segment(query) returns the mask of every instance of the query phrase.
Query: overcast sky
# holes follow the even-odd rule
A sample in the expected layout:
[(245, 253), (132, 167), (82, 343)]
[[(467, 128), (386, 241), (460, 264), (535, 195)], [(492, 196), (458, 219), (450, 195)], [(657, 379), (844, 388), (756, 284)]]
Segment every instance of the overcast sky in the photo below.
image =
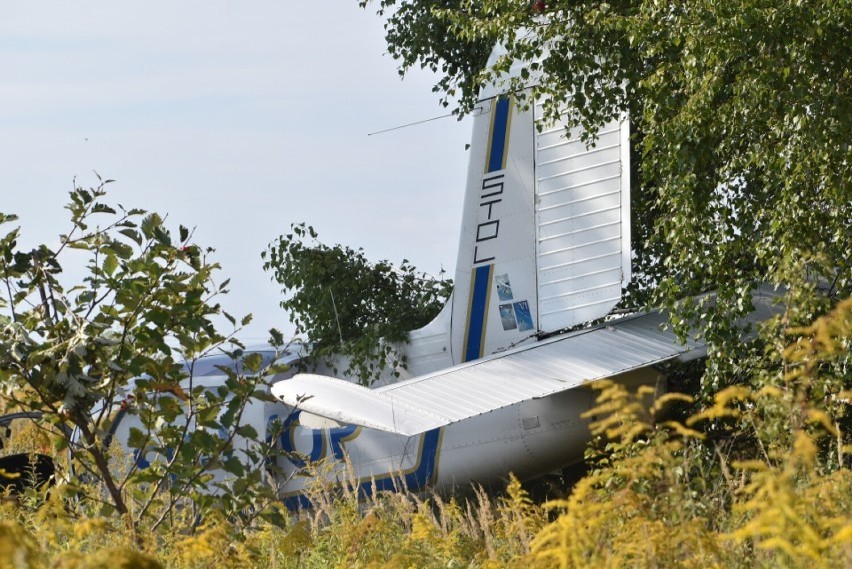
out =
[(254, 322), (242, 336), (248, 341), (263, 340), (269, 327), (293, 330), (279, 306), (280, 289), (261, 268), (260, 252), (295, 221), (313, 224), (324, 241), (364, 247), (371, 259), (410, 260), (425, 271), (454, 270), (470, 125), (447, 118), (375, 136), (368, 133), (446, 114), (431, 89), (435, 78), (423, 71), (399, 80), (396, 63), (386, 53), (381, 18), (357, 7), (357, 0), (306, 2), (262, 0), (249, 2), (182, 0), (134, 2), (5, 0), (0, 27), (0, 211), (19, 214), (25, 247), (55, 239), (69, 228), (65, 203), (74, 178), (84, 187), (96, 184), (94, 172), (117, 181), (109, 186), (111, 201), (168, 214), (170, 226), (196, 227), (196, 242), (218, 249), (214, 257), (224, 267), (220, 278), (231, 277), (231, 293), (222, 303), (234, 315), (254, 313)]

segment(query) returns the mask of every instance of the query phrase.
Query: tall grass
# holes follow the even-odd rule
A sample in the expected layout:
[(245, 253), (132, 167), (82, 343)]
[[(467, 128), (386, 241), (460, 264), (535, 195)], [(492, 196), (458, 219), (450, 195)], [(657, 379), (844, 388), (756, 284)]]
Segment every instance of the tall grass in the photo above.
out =
[[(365, 499), (352, 484), (315, 483), (308, 491), (315, 508), (287, 516), (277, 525), (259, 518), (247, 529), (240, 522), (216, 514), (175, 520), (169, 532), (140, 529), (134, 537), (118, 516), (99, 516), (97, 506), (76, 500), (61, 484), (50, 490), (30, 490), (20, 497), (6, 497), (0, 504), (0, 567), (168, 567), (185, 568), (230, 567), (390, 567), (525, 567), (852, 567), (852, 485), (849, 407), (852, 391), (848, 365), (852, 322), (852, 301), (846, 300), (830, 315), (795, 333), (797, 339), (782, 350), (774, 381), (744, 382), (700, 403), (682, 394), (667, 394), (648, 408), (641, 393), (631, 393), (618, 383), (601, 382), (592, 430), (597, 437), (588, 454), (589, 473), (573, 486), (567, 498), (536, 505), (517, 479), (510, 478), (504, 492), (495, 496), (475, 487), (464, 497), (381, 492)], [(679, 415), (665, 412), (668, 406), (682, 404), (689, 410)]]

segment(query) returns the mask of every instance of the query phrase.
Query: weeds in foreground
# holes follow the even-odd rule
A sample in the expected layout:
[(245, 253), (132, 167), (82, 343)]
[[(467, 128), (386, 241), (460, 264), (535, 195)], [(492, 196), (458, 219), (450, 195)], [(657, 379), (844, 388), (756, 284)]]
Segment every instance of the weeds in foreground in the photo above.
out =
[[(533, 503), (516, 478), (510, 480), (504, 495), (494, 497), (477, 488), (466, 501), (401, 492), (359, 496), (355, 485), (316, 483), (310, 490), (315, 508), (273, 523), (259, 518), (249, 528), (226, 516), (210, 515), (198, 526), (193, 519), (176, 520), (171, 531), (142, 531), (141, 546), (118, 516), (100, 517), (84, 503), (64, 494), (62, 485), (47, 493), (33, 490), (0, 504), (0, 567), (153, 567), (199, 568), (216, 567), (543, 567), (852, 567), (852, 474), (849, 467), (850, 340), (852, 336), (852, 300), (846, 300), (831, 314), (796, 332), (798, 338), (782, 352), (775, 381), (763, 374), (757, 382), (726, 388), (702, 404), (678, 393), (659, 398), (650, 409), (641, 404), (643, 393), (631, 393), (615, 382), (601, 382), (592, 427), (598, 443), (589, 453), (590, 472), (574, 486), (569, 498), (540, 505)], [(679, 419), (668, 418), (662, 409), (679, 401), (692, 407)]]

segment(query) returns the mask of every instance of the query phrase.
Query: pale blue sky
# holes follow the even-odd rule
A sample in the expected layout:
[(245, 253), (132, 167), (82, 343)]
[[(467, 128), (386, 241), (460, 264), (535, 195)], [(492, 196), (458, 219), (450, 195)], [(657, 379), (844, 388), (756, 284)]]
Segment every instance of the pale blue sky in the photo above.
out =
[(53, 241), (68, 228), (64, 204), (74, 176), (81, 185), (95, 184), (93, 171), (118, 181), (111, 185), (111, 201), (169, 214), (170, 223), (196, 227), (196, 241), (213, 247), (233, 290), (222, 304), (235, 315), (252, 312), (256, 318), (243, 338), (260, 341), (272, 325), (289, 331), (277, 286), (261, 268), (260, 251), (294, 222), (305, 221), (315, 226), (325, 241), (364, 247), (370, 257), (400, 261), (404, 256), (425, 270), (454, 269), (467, 158), (468, 124), (449, 118), (376, 136), (368, 133), (444, 114), (428, 73), (419, 72), (399, 81), (396, 63), (386, 54), (381, 20), (371, 11), (359, 10), (356, 0), (296, 3), (288, 0), (241, 2), (186, 0), (130, 2), (99, 1), (5, 1), (0, 28), (0, 211), (20, 214), (24, 245)]

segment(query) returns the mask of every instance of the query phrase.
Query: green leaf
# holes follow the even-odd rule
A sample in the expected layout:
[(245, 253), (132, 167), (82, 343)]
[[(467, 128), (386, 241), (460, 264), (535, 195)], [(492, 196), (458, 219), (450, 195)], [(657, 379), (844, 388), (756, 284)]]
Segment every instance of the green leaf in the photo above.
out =
[(132, 240), (136, 243), (141, 246), (142, 242), (142, 238), (138, 231), (134, 229), (129, 229), (120, 229), (119, 233), (127, 237)]
[(118, 262), (117, 257), (113, 254), (109, 254), (105, 257), (102, 268), (104, 273), (110, 276), (114, 273), (118, 266)]
[(203, 408), (198, 410), (197, 420), (199, 425), (207, 427), (213, 427), (215, 428), (219, 426), (217, 420), (219, 411), (218, 407), (210, 406), (211, 407)]
[(239, 436), (243, 437), (249, 440), (258, 440), (258, 434), (255, 428), (249, 424), (245, 424), (238, 427), (236, 432)]
[(144, 447), (149, 441), (149, 440), (145, 433), (136, 427), (130, 427), (127, 442), (128, 447), (134, 449), (140, 449)]
[(243, 360), (243, 364), (249, 371), (253, 373), (257, 373), (260, 369), (263, 361), (261, 354), (255, 352), (247, 355)]
[(95, 203), (91, 209), (92, 213), (105, 213), (114, 214), (116, 213), (115, 209), (105, 204), (101, 203)]
[(157, 232), (162, 232), (162, 219), (157, 213), (152, 213), (143, 218), (140, 227), (146, 239), (154, 239)]
[(283, 335), (279, 330), (275, 328), (270, 328), (269, 333), (270, 337), (269, 342), (273, 347), (278, 348), (284, 345), (284, 339)]
[(227, 472), (236, 476), (241, 477), (245, 475), (245, 466), (237, 458), (233, 456), (224, 461), (223, 465), (223, 469)]

